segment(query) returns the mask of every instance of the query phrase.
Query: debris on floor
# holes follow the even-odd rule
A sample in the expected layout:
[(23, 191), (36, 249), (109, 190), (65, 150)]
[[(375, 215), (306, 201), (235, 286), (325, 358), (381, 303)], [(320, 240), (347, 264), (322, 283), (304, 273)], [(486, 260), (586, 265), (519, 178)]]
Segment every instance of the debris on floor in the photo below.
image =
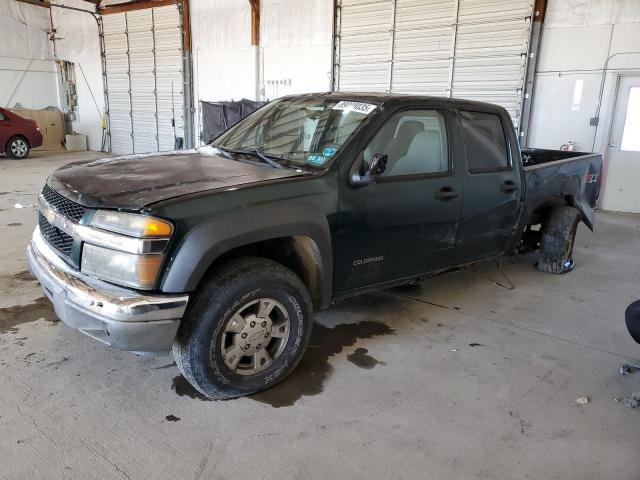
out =
[[(636, 408), (640, 408), (640, 392), (635, 392), (628, 396), (622, 398), (622, 402), (625, 407), (634, 409)], [(620, 399), (616, 398), (615, 401), (620, 403)]]
[(636, 363), (625, 363), (618, 367), (618, 374), (623, 375), (628, 375), (636, 371), (640, 371), (640, 362)]
[(584, 405), (588, 404), (590, 400), (588, 397), (584, 396), (582, 397), (580, 397), (575, 400), (575, 403), (582, 405)]

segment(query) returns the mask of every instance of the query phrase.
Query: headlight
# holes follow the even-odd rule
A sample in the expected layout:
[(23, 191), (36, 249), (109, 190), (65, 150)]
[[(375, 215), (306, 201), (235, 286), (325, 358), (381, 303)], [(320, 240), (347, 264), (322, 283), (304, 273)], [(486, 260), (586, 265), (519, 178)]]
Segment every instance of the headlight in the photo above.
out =
[(173, 230), (173, 225), (167, 221), (146, 215), (104, 210), (97, 210), (87, 226), (79, 226), (83, 233), (82, 240), (84, 241), (80, 268), (82, 272), (116, 284), (147, 290), (154, 287), (164, 255), (163, 254)]
[(163, 257), (162, 255), (139, 255), (117, 251), (85, 243), (83, 247), (81, 269), (83, 273), (93, 275), (107, 281), (144, 290), (152, 289), (155, 283)]
[(164, 220), (144, 215), (113, 211), (102, 210), (98, 210), (93, 216), (90, 221), (90, 225), (94, 227), (138, 238), (158, 238), (169, 237), (173, 230), (172, 224)]

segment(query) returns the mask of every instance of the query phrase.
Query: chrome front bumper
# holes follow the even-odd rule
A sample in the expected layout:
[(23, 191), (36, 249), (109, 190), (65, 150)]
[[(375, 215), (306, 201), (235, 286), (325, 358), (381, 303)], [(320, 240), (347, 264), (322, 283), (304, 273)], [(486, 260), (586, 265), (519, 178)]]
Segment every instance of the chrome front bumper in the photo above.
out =
[(52, 302), (57, 316), (66, 324), (110, 346), (135, 352), (160, 354), (169, 352), (188, 301), (188, 295), (150, 295), (115, 286), (86, 275), (73, 269), (62, 260), (46, 242), (37, 226), (27, 251), (30, 272), (39, 280), (44, 292)]

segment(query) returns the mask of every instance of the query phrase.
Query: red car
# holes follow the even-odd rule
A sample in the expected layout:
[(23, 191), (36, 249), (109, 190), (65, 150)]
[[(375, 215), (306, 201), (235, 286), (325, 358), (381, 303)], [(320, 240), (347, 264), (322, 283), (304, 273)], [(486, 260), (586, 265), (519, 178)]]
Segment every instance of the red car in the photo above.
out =
[(5, 109), (0, 108), (0, 153), (5, 152), (9, 158), (22, 159), (27, 157), (31, 148), (35, 148), (42, 145), (43, 139), (41, 132), (34, 120), (23, 118)]

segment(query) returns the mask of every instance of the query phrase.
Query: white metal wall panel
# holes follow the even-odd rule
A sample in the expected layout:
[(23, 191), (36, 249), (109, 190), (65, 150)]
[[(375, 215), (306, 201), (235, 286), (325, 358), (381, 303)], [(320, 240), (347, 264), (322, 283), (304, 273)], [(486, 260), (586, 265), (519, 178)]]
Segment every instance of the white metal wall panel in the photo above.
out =
[(339, 65), (339, 80), (340, 90), (349, 91), (387, 91), (390, 78), (390, 64), (392, 55), (393, 2), (386, 0), (345, 0), (341, 2), (340, 27), (338, 38), (340, 60)]
[(455, 0), (397, 0), (395, 10), (395, 30), (392, 79), (390, 90), (396, 92), (443, 96), (447, 94), (450, 57), (453, 43), (452, 26), (455, 22)]
[[(176, 136), (184, 138), (184, 121), (183, 114), (184, 94), (182, 37), (181, 16), (176, 6), (166, 6), (153, 9), (155, 46), (156, 50), (156, 75), (159, 151), (165, 151), (174, 149)], [(175, 118), (175, 132), (172, 124), (172, 118)]]
[(506, 107), (518, 125), (530, 34), (533, 0), (377, 0), (339, 0), (337, 9), (336, 30), (335, 85), (338, 90), (347, 91), (362, 90), (449, 96), (492, 102)]
[(452, 82), (452, 96), (456, 97), (489, 102), (501, 105), (508, 110), (516, 126), (519, 126), (522, 95), (529, 44), (533, 4), (532, 0), (488, 0), (481, 2), (473, 0), (460, 0)]
[(127, 12), (127, 19), (129, 47), (131, 91), (133, 137), (134, 153), (142, 153), (158, 151), (155, 93), (153, 15), (151, 9)]
[(108, 92), (108, 105), (111, 151), (116, 154), (133, 153), (130, 93), (129, 63), (126, 15), (122, 13), (104, 16), (103, 20), (105, 51)]
[[(103, 16), (109, 108), (109, 122), (111, 137), (111, 151), (116, 154), (143, 153), (174, 149), (175, 137), (184, 137), (183, 116), (182, 32), (180, 13), (175, 5)], [(175, 117), (175, 135), (172, 121)]]

